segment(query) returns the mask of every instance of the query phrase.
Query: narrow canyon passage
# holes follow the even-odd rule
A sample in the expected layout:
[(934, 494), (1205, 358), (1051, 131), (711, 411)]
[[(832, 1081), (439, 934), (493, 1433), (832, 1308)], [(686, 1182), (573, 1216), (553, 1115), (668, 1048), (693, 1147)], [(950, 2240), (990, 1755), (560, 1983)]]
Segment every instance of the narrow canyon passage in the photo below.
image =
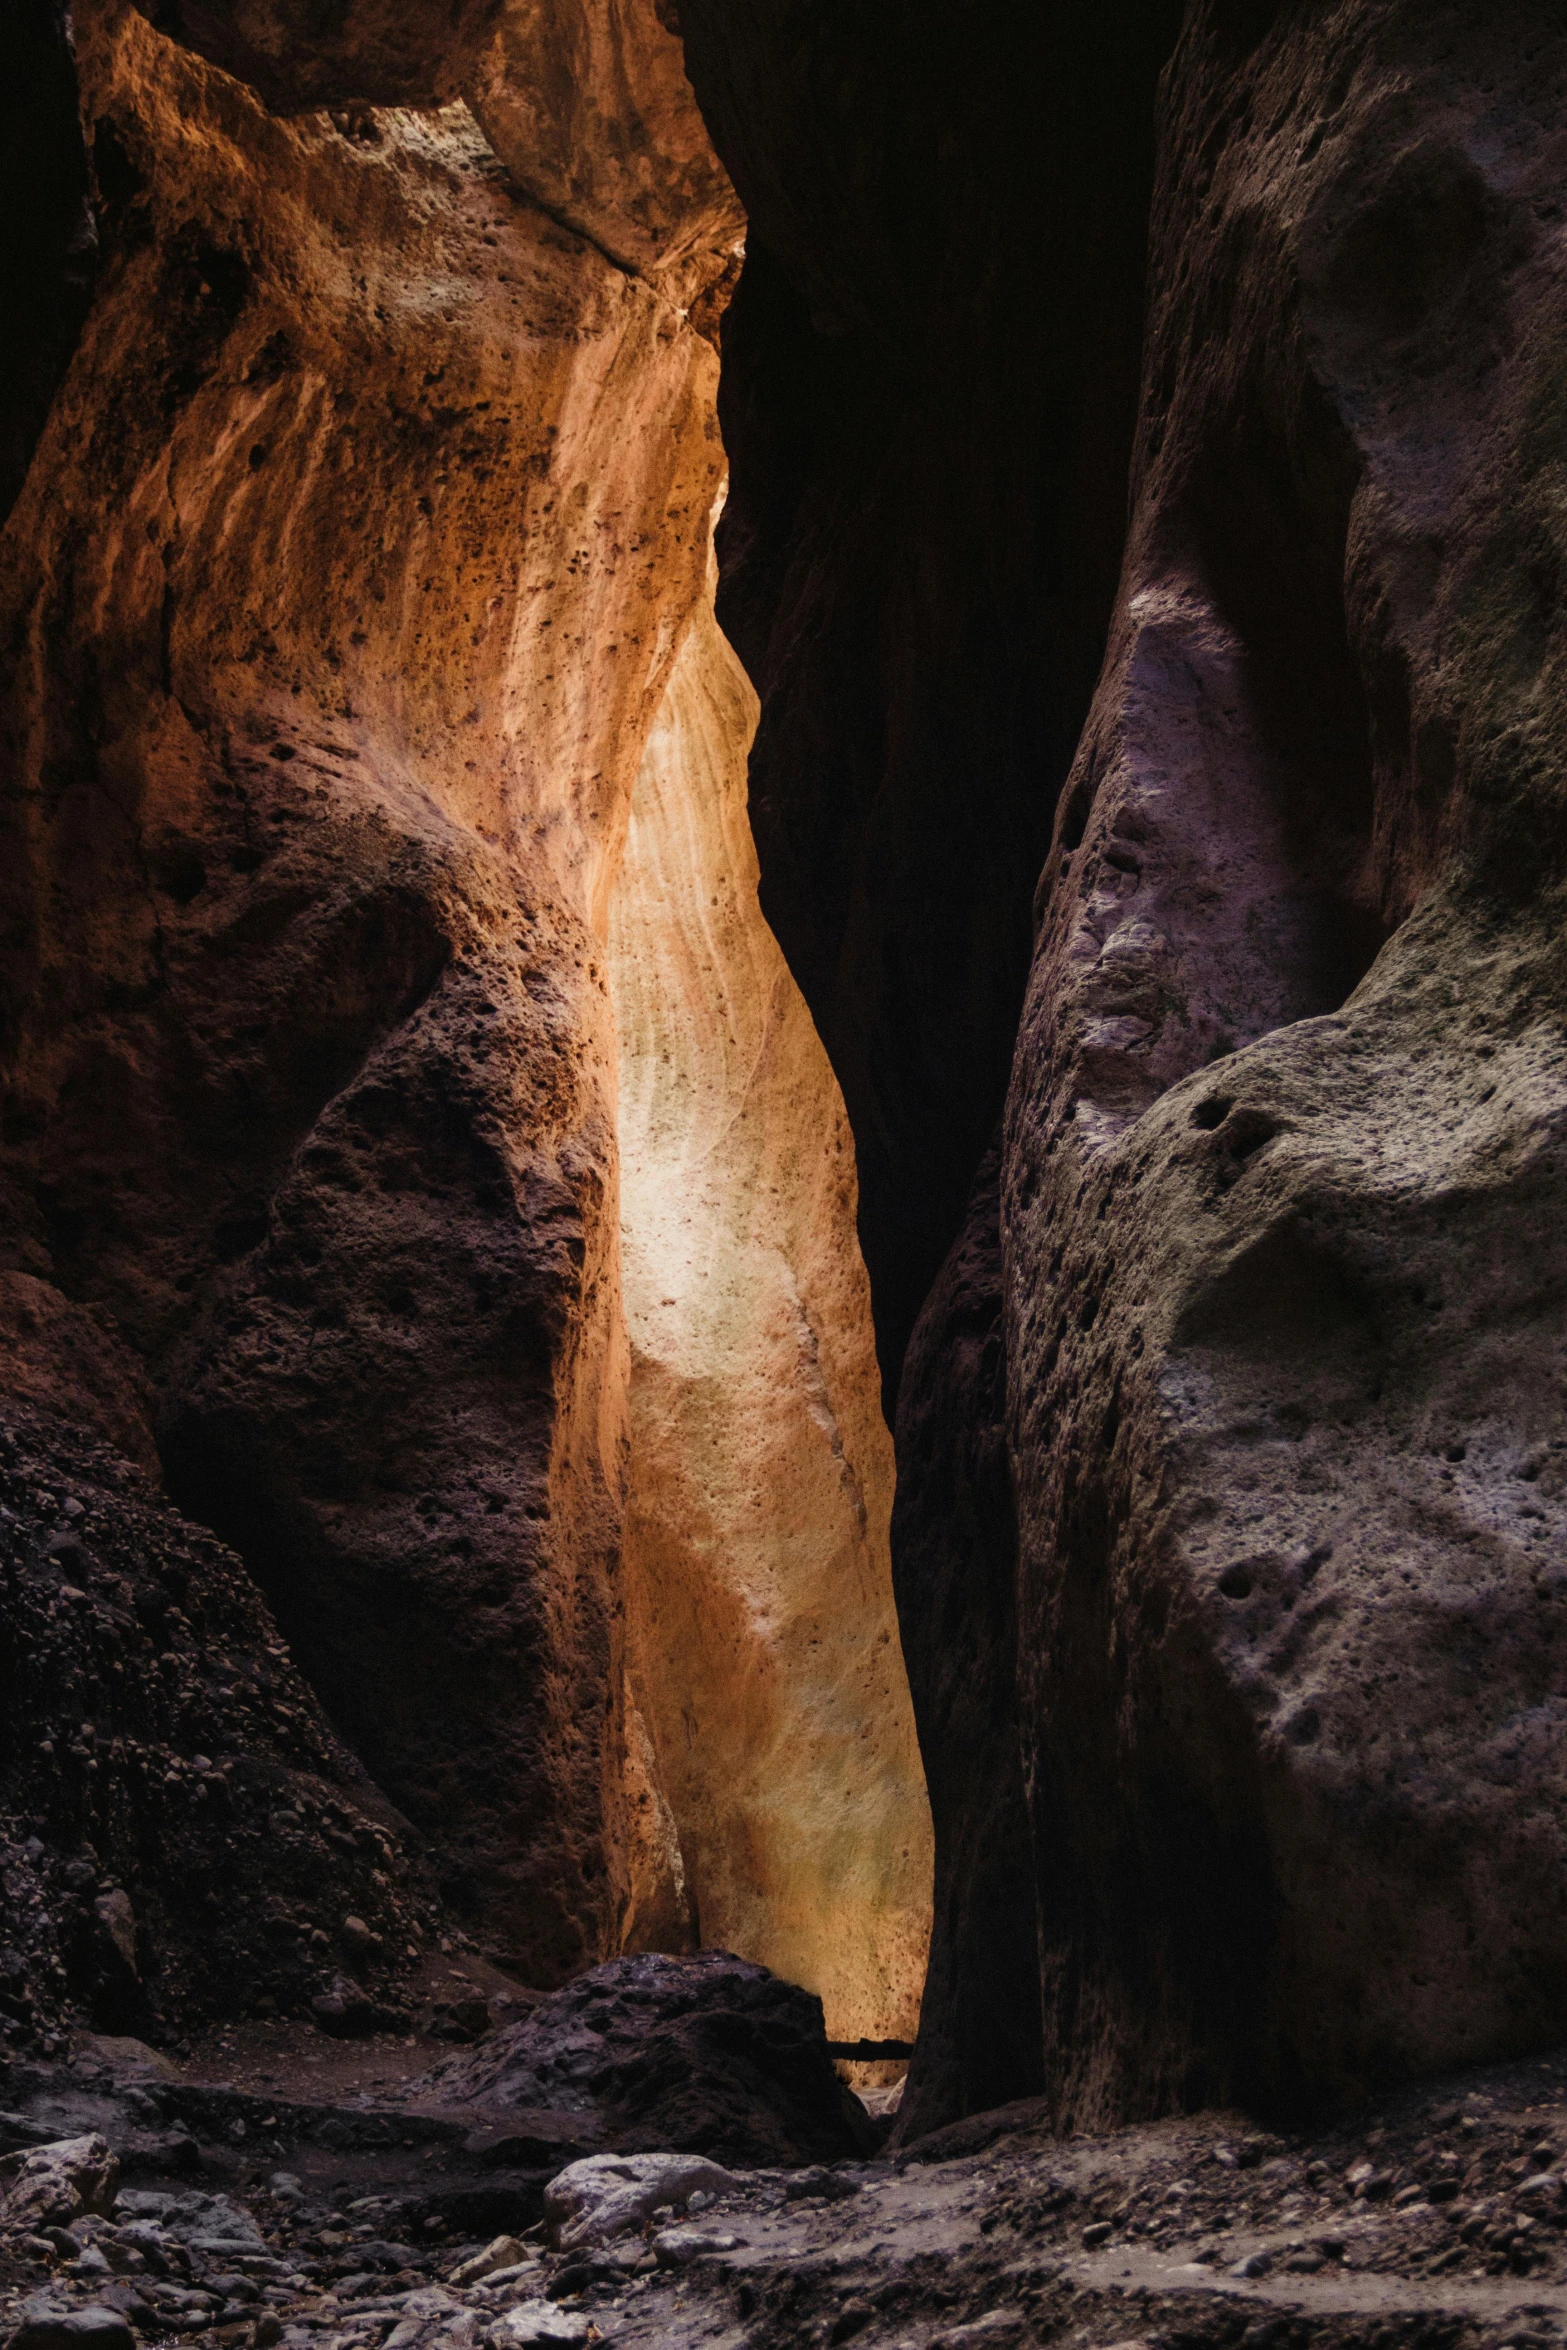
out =
[[(1019, 2100), (1059, 2138), (1242, 2108), (1260, 2187), (1287, 2136), (1448, 2068), (1539, 2056), (1567, 2034), (1567, 148), (1567, 38), (1555, 0), (1040, 0), (78, 0), (23, 0), (25, 109), (9, 149), (23, 364), (0, 382), (0, 2046), (63, 2069), (75, 2031), (243, 2051), (436, 2116), (434, 2141), (383, 2112), (419, 2231), (531, 2227), (577, 2159), (713, 2152), (744, 2168), (981, 2158)], [(1176, 2178), (1156, 2211), (1042, 2150), (1028, 2188), (980, 2220), (964, 2317), (1019, 2286), (1006, 2231), (1084, 2258), (1240, 2206)], [(935, 2268), (901, 2301), (865, 2253), (865, 2294), (830, 2312), (777, 2268), (726, 2303), (753, 2343), (934, 2344)], [(895, 2121), (849, 2090), (827, 2038), (915, 2045)], [(1528, 2230), (1478, 2212), (1430, 2260), (1534, 2263)], [(395, 2350), (509, 2350), (470, 2310)], [(1387, 2210), (1452, 2181), (1434, 2139)], [(1327, 2270), (1338, 2236), (1245, 2253)]]

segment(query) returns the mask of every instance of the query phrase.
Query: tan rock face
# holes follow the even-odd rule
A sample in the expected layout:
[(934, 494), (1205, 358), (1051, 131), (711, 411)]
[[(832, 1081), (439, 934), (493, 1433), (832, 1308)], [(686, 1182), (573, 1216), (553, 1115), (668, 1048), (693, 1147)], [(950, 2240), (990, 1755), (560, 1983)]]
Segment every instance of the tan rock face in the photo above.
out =
[(214, 7), (170, 0), (145, 12), (196, 50), (254, 87), (277, 112), (334, 106), (350, 136), (371, 128), (366, 106), (431, 106), (464, 97), (518, 190), (630, 272), (649, 278), (683, 305), (725, 270), (744, 238), (744, 214), (711, 145), (689, 85), (672, 9), (658, 0), (459, 0), (459, 6), (352, 0), (328, 13), (297, 0), (222, 0)]
[(929, 1920), (929, 1820), (893, 1613), (888, 1562), (892, 1446), (880, 1413), (868, 1289), (855, 1235), (854, 1157), (840, 1096), (806, 1008), (760, 912), (744, 789), (755, 697), (707, 607), (684, 641), (638, 777), (607, 943), (619, 1038), (622, 1258), (631, 1365), (626, 1594), (632, 1704), (649, 1737), (664, 1800), (645, 1887), (628, 1922), (628, 1940), (662, 1946), (676, 1915), (694, 1941), (740, 1950), (822, 1994), (832, 2038), (911, 2034), (917, 2017)]
[[(239, 83), (108, 0), (78, 15), (81, 78), (109, 238), (98, 298), (6, 533), (3, 897), (10, 1081), (2, 1162), (11, 1364), (28, 1396), (93, 1420), (139, 1408), (110, 1361), (120, 1341), (147, 1370), (159, 1446), (177, 1499), (241, 1550), (338, 1727), (439, 1851), (447, 1892), (513, 1962), (543, 1980), (688, 1923), (659, 1893), (659, 1853), (683, 1849), (712, 1916), (742, 1949), (814, 1963), (828, 1942), (819, 1905), (848, 1885), (855, 1957), (833, 1979), (858, 2028), (899, 2029), (919, 1962), (921, 1793), (886, 1608), (886, 1437), (876, 1419), (843, 1119), (801, 1007), (788, 999), (783, 1082), (821, 1123), (806, 1150), (766, 1085), (738, 1105), (770, 1139), (732, 1169), (785, 1201), (767, 1233), (802, 1301), (735, 1385), (736, 1429), (718, 1407), (730, 1532), (751, 1462), (757, 1513), (793, 1511), (769, 1550), (777, 1625), (752, 1627), (745, 1665), (689, 1681), (726, 1705), (751, 1672), (768, 1698), (675, 1772), (664, 1693), (649, 1690), (642, 1548), (624, 1576), (626, 1484), (649, 1521), (674, 1462), (645, 1467), (639, 1429), (684, 1441), (689, 1415), (647, 1411), (622, 1317), (618, 1123), (621, 1070), (606, 953), (634, 790), (653, 719), (728, 796), (696, 821), (703, 881), (744, 865), (744, 692), (714, 652), (709, 521), (722, 478), (714, 350), (676, 305), (727, 264), (735, 208), (672, 83), (668, 32), (619, 17), (597, 105), (626, 85), (584, 237), (529, 202), (460, 101), (428, 114), (366, 110), (366, 96), (448, 94), (468, 67), (406, 16), (396, 37), (424, 64), (365, 64), (375, 24), (345, 15), (342, 57), (238, 10), (251, 69), (276, 103), (341, 98), (337, 112), (277, 120)], [(763, 1818), (756, 1788), (718, 1799), (752, 1735), (797, 1746), (832, 1784), (787, 1852), (777, 1785), (753, 1854), (720, 1849)], [(525, 36), (575, 58), (582, 27), (568, 13), (501, 26), (483, 105), (498, 117)], [(776, 1029), (783, 970), (746, 896), (745, 1018)], [(766, 1376), (787, 1380), (773, 1412), (807, 1454), (796, 1480), (756, 1430)], [(663, 290), (597, 247), (620, 203)], [(41, 1392), (37, 1333), (78, 1346), (76, 1389)], [(747, 1552), (738, 1582), (711, 1566), (715, 1615), (762, 1574)], [(728, 1327), (714, 1335), (713, 1391), (745, 1357)], [(254, 61), (267, 44), (305, 77), (279, 90)], [(817, 1672), (809, 1637), (831, 1592), (830, 1667)], [(670, 753), (654, 835), (680, 832)], [(697, 1056), (733, 1088), (703, 1015)], [(863, 1742), (850, 1687), (881, 1709)]]
[(1021, 1564), (1024, 1739), (1043, 1921), (1048, 2075), (1064, 2120), (1244, 2095), (1283, 2104), (1560, 2038), (1567, 1978), (1567, 1616), (1560, 1570), (1567, 1450), (1561, 1345), (1563, 724), (1556, 604), (1564, 301), (1557, 127), (1543, 96), (1567, 71), (1560, 27), (1535, 8), (1464, 26), (1406, 5), (1368, 5), (1245, 40), (1218, 7), (1193, 16), (1168, 84), (1137, 507), (1111, 652), (1042, 886), (1043, 925), (1013, 1083), (1003, 1202)]
[(375, 140), (270, 120), (239, 86), (112, 10), (80, 26), (88, 113), (121, 162), (118, 251), (9, 532), (7, 758), (16, 779), (6, 873), (16, 1054), (9, 1166), (24, 1268), (111, 1312), (158, 1378), (164, 1450), (181, 1497), (244, 1547), (336, 1717), (398, 1799), (444, 1833), (454, 1892), (484, 1895), (497, 1932), (537, 1972), (560, 1971), (606, 1946), (618, 1907), (603, 1835), (623, 1434), (615, 1377), (614, 1055), (600, 949), (590, 925), (683, 617), (702, 588), (720, 455), (711, 423), (713, 352), (643, 285), (518, 202), (467, 114), (377, 118)]
[(653, 0), (507, 0), (464, 80), (464, 95), (514, 179), (542, 208), (684, 303), (720, 270), (744, 240), (745, 215), (712, 148), (686, 78), (680, 41)]

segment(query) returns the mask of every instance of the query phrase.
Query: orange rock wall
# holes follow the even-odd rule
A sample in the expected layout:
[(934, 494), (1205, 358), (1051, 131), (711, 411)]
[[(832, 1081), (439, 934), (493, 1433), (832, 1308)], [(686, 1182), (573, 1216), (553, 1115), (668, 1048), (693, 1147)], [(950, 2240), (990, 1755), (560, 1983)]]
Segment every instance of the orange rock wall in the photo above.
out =
[[(649, 1934), (645, 1819), (674, 1821), (710, 1918), (744, 1950), (775, 1930), (779, 1963), (824, 1943), (800, 1918), (855, 1878), (889, 1814), (872, 1802), (816, 1865), (718, 1854), (727, 1820), (695, 1766), (674, 1770), (639, 1566), (623, 1583), (623, 1510), (678, 1478), (647, 1449), (684, 1428), (646, 1413), (621, 1310), (617, 1119), (622, 1070), (604, 943), (649, 729), (665, 740), (693, 614), (711, 662), (709, 521), (722, 480), (714, 351), (681, 307), (727, 266), (735, 204), (669, 80), (668, 34), (621, 25), (624, 148), (567, 201), (540, 208), (457, 99), (432, 113), (349, 105), (280, 121), (241, 83), (105, 0), (78, 13), (79, 65), (106, 242), (96, 301), (4, 536), (0, 944), (10, 1078), (0, 1162), (0, 1267), (30, 1288), (29, 1331), (49, 1330), (64, 1298), (147, 1367), (147, 1417), (178, 1500), (242, 1551), (339, 1728), (439, 1851), (447, 1894), (510, 1962), (546, 1980)], [(782, 1413), (814, 1448), (804, 1481), (830, 1496), (865, 1485), (866, 1531), (836, 1592), (839, 1646), (885, 1647), (886, 1440), (852, 1366), (869, 1345), (840, 1115), (831, 1168), (734, 1165), (829, 1216), (837, 1331)], [(581, 25), (518, 11), (502, 20), (473, 95), (502, 146), (513, 117), (497, 56), (573, 55)], [(820, 1753), (828, 1709), (760, 1637), (767, 1748)], [(905, 2005), (918, 1925), (878, 1892), (902, 1957), (861, 1936), (877, 2002)], [(912, 1760), (892, 1650), (871, 1674), (884, 1753), (861, 1787)], [(746, 855), (737, 789), (748, 715), (732, 674), (713, 705), (727, 727), (728, 854)], [(808, 1401), (825, 1382), (849, 1466), (840, 1477)], [(767, 1509), (790, 1490), (774, 1443), (760, 1490)], [(748, 1713), (718, 1758), (726, 1773), (756, 1727)], [(668, 189), (645, 184), (664, 137), (673, 157)], [(917, 1851), (918, 1774), (899, 1798)]]
[(822, 1993), (833, 2037), (913, 2035), (929, 1931), (930, 1826), (892, 1603), (887, 1536), (893, 1477), (890, 1439), (880, 1413), (868, 1287), (855, 1231), (854, 1151), (839, 1091), (801, 995), (761, 914), (744, 787), (756, 698), (706, 604), (685, 639), (643, 760), (609, 933), (609, 972), (619, 1031), (622, 1253), (630, 1360), (631, 1469), (626, 1540), (629, 1672), (664, 1788), (659, 1859), (629, 1932), (658, 1940), (678, 1917), (693, 1940), (736, 1948)]

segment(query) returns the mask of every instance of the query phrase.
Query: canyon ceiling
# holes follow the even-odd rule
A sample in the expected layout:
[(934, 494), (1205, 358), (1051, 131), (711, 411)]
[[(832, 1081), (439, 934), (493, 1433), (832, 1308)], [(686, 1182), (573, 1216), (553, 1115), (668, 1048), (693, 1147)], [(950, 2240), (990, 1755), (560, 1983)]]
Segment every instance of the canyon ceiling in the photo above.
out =
[[(726, 1944), (821, 1992), (836, 2037), (918, 2036), (902, 2130), (1040, 2091), (1063, 2128), (1236, 2099), (1288, 2112), (1567, 2033), (1567, 1269), (1563, 1233), (1567, 35), (1548, 0), (1150, 0), (1139, 8), (826, 0), (83, 1), (73, 24), (26, 0), (5, 140), (14, 356), (2, 389), (0, 1362), (16, 1425), (131, 1510), (190, 1636), (272, 1664), (255, 1770), (354, 1811), (385, 1949), (448, 1914), (530, 1981), (555, 1983), (614, 1951)], [(49, 1833), (112, 1864), (161, 1939), (112, 1961), (222, 2005), (155, 1844), (84, 1778)], [(110, 1779), (153, 1730), (107, 1657), (71, 1668)], [(42, 1627), (114, 1579), (37, 1500)], [(0, 1807), (21, 1833), (39, 1804), (35, 1720), (0, 1737)], [(287, 1928), (271, 1996), (309, 1990)]]

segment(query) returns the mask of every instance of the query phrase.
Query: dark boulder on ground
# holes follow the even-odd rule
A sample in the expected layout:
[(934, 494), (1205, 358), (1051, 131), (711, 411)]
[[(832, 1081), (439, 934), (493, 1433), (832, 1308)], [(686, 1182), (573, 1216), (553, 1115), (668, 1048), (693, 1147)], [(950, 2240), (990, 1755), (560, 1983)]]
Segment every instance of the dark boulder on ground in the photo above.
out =
[(821, 2002), (815, 1995), (727, 1952), (705, 1952), (684, 1959), (643, 1953), (601, 1965), (546, 1999), (522, 2022), (439, 2066), (426, 2084), (444, 2098), (510, 2111), (597, 2114), (607, 2144), (699, 2152), (731, 2166), (786, 2166), (851, 2158), (870, 2151), (875, 2133), (859, 2102), (836, 2075), (827, 2051)]

